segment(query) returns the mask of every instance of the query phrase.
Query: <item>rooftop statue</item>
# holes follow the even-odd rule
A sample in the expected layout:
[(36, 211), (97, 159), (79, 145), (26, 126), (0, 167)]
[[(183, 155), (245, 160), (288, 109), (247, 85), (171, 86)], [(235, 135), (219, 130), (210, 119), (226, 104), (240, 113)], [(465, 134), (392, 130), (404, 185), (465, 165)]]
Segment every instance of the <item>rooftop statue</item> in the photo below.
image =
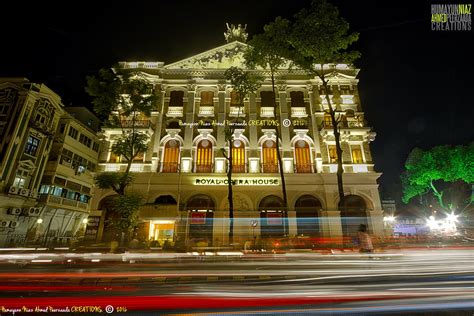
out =
[(228, 44), (229, 43), (235, 41), (246, 42), (248, 35), (246, 31), (246, 29), (247, 25), (243, 26), (243, 28), (241, 24), (238, 24), (238, 27), (233, 24), (230, 25), (226, 22), (227, 30), (224, 34), (225, 38)]

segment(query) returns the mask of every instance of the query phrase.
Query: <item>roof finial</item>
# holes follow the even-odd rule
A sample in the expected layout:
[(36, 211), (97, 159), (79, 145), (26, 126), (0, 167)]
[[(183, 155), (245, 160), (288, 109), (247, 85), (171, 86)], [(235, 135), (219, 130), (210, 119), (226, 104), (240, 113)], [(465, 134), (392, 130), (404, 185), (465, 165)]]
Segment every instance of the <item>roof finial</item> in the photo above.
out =
[(224, 34), (225, 38), (228, 44), (229, 43), (235, 41), (246, 42), (248, 35), (246, 31), (247, 24), (244, 24), (246, 25), (242, 27), (243, 26), (239, 23), (237, 27), (233, 24), (232, 23), (229, 27), (229, 23), (226, 23), (227, 29), (227, 30)]

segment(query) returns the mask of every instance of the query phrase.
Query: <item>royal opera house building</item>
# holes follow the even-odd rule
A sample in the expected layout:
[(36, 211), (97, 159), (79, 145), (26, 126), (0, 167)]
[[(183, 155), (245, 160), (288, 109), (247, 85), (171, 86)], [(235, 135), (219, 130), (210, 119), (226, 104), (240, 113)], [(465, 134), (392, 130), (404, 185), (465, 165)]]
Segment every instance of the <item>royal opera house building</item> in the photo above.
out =
[[(326, 113), (327, 105), (319, 79), (307, 75), (302, 71), (287, 67), (276, 72), (276, 108), (272, 103), (273, 94), (269, 71), (253, 70), (265, 78), (258, 90), (245, 98), (242, 109), (231, 84), (224, 77), (225, 70), (232, 66), (244, 68), (243, 53), (247, 46), (244, 35), (242, 40), (229, 40), (226, 44), (169, 64), (161, 62), (120, 62), (119, 67), (139, 72), (153, 84), (154, 92), (161, 97), (150, 117), (143, 116), (139, 123), (140, 129), (150, 137), (148, 151), (134, 160), (131, 169), (136, 178), (127, 190), (138, 192), (143, 196), (145, 204), (140, 207), (138, 234), (147, 240), (170, 241), (205, 238), (214, 246), (228, 243), (229, 226), (227, 162), (222, 150), (228, 151), (224, 134), (225, 122), (233, 122), (238, 116), (241, 123), (234, 131), (233, 160), (234, 242), (241, 243), (256, 238), (293, 236), (334, 237), (349, 236), (355, 232), (359, 223), (366, 223), (371, 234), (383, 235), (382, 209), (376, 180), (382, 174), (375, 172), (369, 143), (375, 139), (375, 134), (366, 123), (358, 90), (358, 69), (342, 64), (328, 65), (327, 75), (331, 88), (329, 97), (341, 118), (340, 128), (343, 157), (345, 200), (339, 201), (336, 176), (337, 164), (335, 140), (330, 118)], [(112, 191), (95, 189), (89, 219), (100, 224), (95, 238), (100, 242), (112, 239), (107, 227), (108, 202), (113, 195)], [(98, 171), (117, 172), (126, 170), (126, 163), (111, 151), (115, 137), (121, 133), (121, 129), (103, 128), (106, 142), (98, 166)], [(279, 145), (286, 184), (288, 208), (284, 209), (277, 153), (276, 132), (274, 127), (279, 124), (281, 130)]]

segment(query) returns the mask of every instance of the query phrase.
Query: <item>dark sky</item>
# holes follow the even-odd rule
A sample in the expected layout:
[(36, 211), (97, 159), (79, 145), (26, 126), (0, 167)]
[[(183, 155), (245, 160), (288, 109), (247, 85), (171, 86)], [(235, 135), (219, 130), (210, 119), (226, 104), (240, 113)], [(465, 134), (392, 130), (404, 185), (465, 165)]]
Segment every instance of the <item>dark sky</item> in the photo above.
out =
[[(60, 5), (43, 2), (32, 4), (22, 1), (2, 8), (3, 13), (0, 22), (2, 41), (0, 52), (0, 76), (21, 76), (46, 84), (61, 95), (65, 104), (90, 106), (90, 98), (84, 93), (85, 76), (93, 74), (100, 68), (108, 67), (120, 60), (139, 60), (172, 62), (226, 43), (223, 36), (226, 22), (247, 24), (250, 36), (261, 31), (263, 26), (279, 15), (289, 17), (310, 3), (306, 0), (278, 1), (273, 0), (245, 1), (171, 1), (158, 1), (108, 2), (65, 1)], [(435, 32), (430, 29), (431, 1), (334, 1), (353, 29), (361, 33), (357, 45), (363, 56), (355, 65), (361, 69), (359, 86), (364, 110), (369, 123), (378, 134), (372, 145), (377, 170), (384, 173), (380, 181), (382, 196), (399, 199), (401, 189), (399, 176), (408, 153), (415, 147), (427, 148), (443, 144), (463, 144), (474, 140), (473, 117), (473, 86), (473, 31), (455, 32)], [(447, 3), (438, 1), (432, 3)]]

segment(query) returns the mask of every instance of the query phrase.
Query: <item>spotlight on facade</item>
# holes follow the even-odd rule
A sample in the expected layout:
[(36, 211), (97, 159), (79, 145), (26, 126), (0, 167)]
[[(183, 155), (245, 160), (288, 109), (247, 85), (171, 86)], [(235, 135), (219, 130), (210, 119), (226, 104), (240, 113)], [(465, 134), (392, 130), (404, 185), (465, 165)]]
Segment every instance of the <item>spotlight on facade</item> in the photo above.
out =
[(88, 219), (86, 218), (85, 217), (82, 221), (83, 224), (87, 224), (88, 223)]
[(38, 218), (36, 222), (38, 224), (39, 224), (43, 223), (43, 219), (42, 218)]
[(395, 221), (395, 217), (391, 215), (389, 216), (385, 216), (383, 219), (383, 221), (389, 223), (393, 223)]

